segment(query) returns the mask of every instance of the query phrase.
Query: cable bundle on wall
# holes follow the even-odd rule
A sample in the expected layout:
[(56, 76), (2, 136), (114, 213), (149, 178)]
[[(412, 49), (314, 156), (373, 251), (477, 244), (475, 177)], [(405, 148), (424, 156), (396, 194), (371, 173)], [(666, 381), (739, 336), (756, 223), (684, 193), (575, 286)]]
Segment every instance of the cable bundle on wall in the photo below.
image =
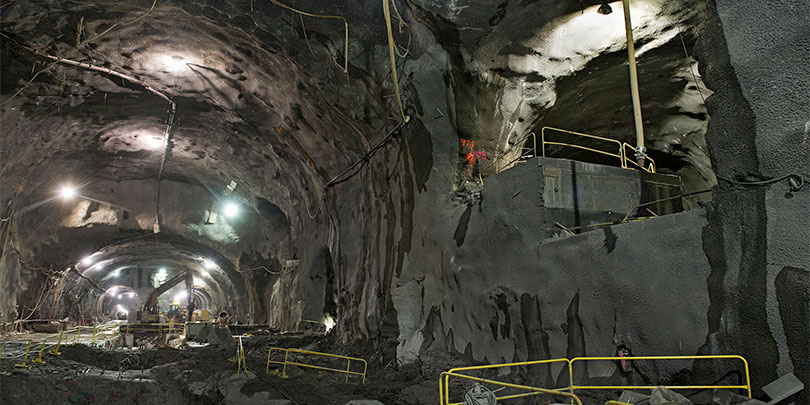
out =
[(383, 8), (386, 24), (389, 51), (393, 83), (398, 107), (401, 115), (402, 122), (404, 123), (408, 121), (408, 117), (405, 115), (400, 93), (396, 65), (396, 61), (395, 54), (396, 50), (393, 38), (391, 26), (391, 20), (389, 4), (389, 0), (382, 0), (383, 4)]

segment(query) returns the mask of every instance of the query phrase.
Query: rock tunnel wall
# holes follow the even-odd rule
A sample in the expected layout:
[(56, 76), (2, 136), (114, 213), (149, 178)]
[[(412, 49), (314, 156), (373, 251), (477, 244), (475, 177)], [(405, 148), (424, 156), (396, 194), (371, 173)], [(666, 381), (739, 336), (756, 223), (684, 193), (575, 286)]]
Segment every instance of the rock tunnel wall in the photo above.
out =
[(712, 266), (708, 284), (712, 305), (709, 315), (709, 333), (703, 352), (748, 350), (752, 352), (752, 377), (756, 383), (763, 384), (792, 371), (810, 387), (810, 341), (806, 332), (810, 324), (810, 272), (810, 192), (806, 186), (798, 192), (791, 192), (784, 181), (765, 187), (739, 185), (796, 173), (806, 179), (810, 170), (810, 81), (804, 61), (810, 59), (810, 38), (799, 27), (807, 27), (810, 20), (807, 13), (796, 12), (799, 8), (808, 9), (808, 2), (775, 1), (766, 3), (714, 0), (709, 2), (709, 22), (697, 49), (703, 74), (716, 93), (707, 100), (711, 117), (707, 138), (713, 165), (720, 179), (708, 217), (709, 223), (703, 233), (704, 251)]
[[(483, 201), (468, 208), (452, 198), (453, 179), (442, 174), (454, 171), (461, 147), (457, 143), (458, 94), (431, 71), (451, 72), (455, 59), (441, 45), (427, 41), (404, 70), (413, 83), (419, 120), (429, 134), (431, 150), (411, 147), (415, 174), (429, 152), (431, 165), (424, 188), (415, 190), (411, 214), (398, 212), (397, 221), (414, 224), (412, 238), (397, 245), (400, 255), (403, 244), (412, 247), (392, 274), (390, 289), (399, 327), (398, 359), (406, 362), (427, 354), (431, 345), (467, 354), (470, 362), (495, 362), (583, 354), (608, 355), (622, 342), (638, 353), (653, 354), (740, 353), (751, 362), (753, 386), (761, 386), (788, 372), (795, 372), (808, 386), (808, 324), (809, 258), (808, 188), (790, 193), (785, 180), (763, 187), (744, 186), (723, 179), (715, 189), (715, 200), (705, 213), (700, 210), (578, 237), (579, 244), (564, 240), (537, 245), (542, 237), (531, 232), (537, 218), (520, 213), (543, 202), (524, 193), (495, 192), (498, 182), (485, 180)], [(708, 140), (717, 174), (733, 181), (759, 181), (796, 173), (806, 178), (810, 161), (808, 134), (808, 84), (802, 59), (807, 59), (807, 33), (798, 28), (778, 32), (788, 20), (796, 23), (790, 27), (807, 27), (806, 14), (796, 13), (797, 3), (781, 2), (775, 7), (749, 2), (711, 2), (699, 49), (701, 69), (715, 95), (708, 99), (711, 115)], [(716, 375), (709, 365), (694, 364), (698, 379)], [(650, 306), (661, 315), (653, 320), (635, 308)], [(516, 216), (505, 215), (506, 207), (519, 207)], [(540, 314), (541, 324), (525, 319)], [(526, 330), (536, 331), (540, 337), (526, 337)], [(775, 59), (779, 69), (772, 69), (767, 60)], [(616, 276), (606, 280), (597, 270)], [(583, 329), (570, 328), (579, 322)]]
[[(760, 385), (791, 369), (808, 383), (808, 277), (808, 189), (786, 196), (784, 183), (752, 188), (721, 181), (711, 208), (558, 240), (546, 240), (543, 220), (534, 211), (542, 202), (536, 181), (505, 172), (501, 181), (487, 178), (480, 202), (468, 192), (457, 193), (459, 183), (473, 178), (458, 138), (478, 135), (499, 148), (528, 126), (542, 100), (505, 99), (510, 108), (494, 112), (498, 87), (470, 71), (469, 49), (483, 36), (454, 17), (460, 10), (432, 10), (433, 2), (408, 2), (413, 40), (409, 58), (402, 65), (403, 99), (413, 119), (353, 176), (324, 190), (327, 181), (366, 154), (386, 133), (370, 128), (393, 126), (391, 89), (385, 46), (366, 37), (351, 41), (351, 65), (347, 79), (332, 66), (338, 49), (318, 24), (306, 38), (276, 11), (262, 6), (245, 18), (245, 5), (218, 1), (219, 11), (202, 0), (157, 8), (148, 27), (124, 27), (118, 41), (104, 41), (94, 51), (111, 56), (113, 64), (151, 73), (144, 77), (176, 92), (179, 108), (189, 114), (180, 121), (170, 161), (209, 179), (239, 178), (253, 196), (276, 206), (288, 220), (290, 256), (302, 259), (297, 272), (279, 276), (251, 270), (272, 261), (273, 248), (236, 247), (223, 253), (241, 273), (252, 297), (255, 318), (292, 330), (301, 320), (334, 311), (342, 341), (398, 336), (397, 359), (405, 364), (440, 349), (464, 353), (470, 362), (493, 362), (584, 354), (607, 355), (622, 343), (638, 354), (743, 352), (751, 361), (755, 384)], [(711, 118), (708, 136), (714, 170), (723, 177), (749, 181), (808, 171), (808, 104), (806, 15), (797, 2), (779, 1), (773, 7), (749, 1), (711, 1), (700, 49), (701, 70), (716, 94), (709, 99)], [(99, 132), (121, 128), (116, 121), (133, 118), (150, 124), (137, 130), (159, 129), (165, 107), (146, 100), (141, 90), (112, 84), (90, 72), (60, 71), (68, 80), (69, 101), (64, 101), (58, 81), (35, 87), (4, 109), (4, 144), (32, 161), (4, 165), (2, 175), (17, 182), (44, 166), (54, 173), (60, 162), (78, 160), (88, 149), (100, 163), (90, 167), (112, 182), (118, 175), (153, 179), (154, 159), (131, 167), (117, 162), (146, 157), (124, 145), (112, 152)], [(176, 82), (138, 62), (137, 46), (127, 39), (154, 36), (170, 42), (177, 22), (211, 53), (211, 69), (195, 68), (195, 78)], [(22, 267), (4, 238), (0, 287), (18, 294), (0, 295), (0, 309), (9, 320), (19, 302), (29, 303), (41, 280)], [(36, 17), (16, 30), (29, 40), (50, 43), (43, 27), (53, 24), (70, 35), (83, 10), (66, 10)], [(28, 180), (19, 199), (28, 203), (41, 199), (32, 192), (48, 184), (44, 174)], [(475, 17), (492, 25), (517, 15), (502, 9), (492, 21), (485, 3)], [(17, 62), (3, 66), (7, 72), (29, 72), (29, 59), (4, 49)], [(358, 20), (378, 21), (367, 29), (379, 36), (379, 15), (357, 6)], [(24, 261), (31, 261), (43, 243), (33, 239), (21, 249)], [(575, 2), (567, 2), (543, 18), (578, 12)], [(106, 11), (91, 6), (94, 30), (104, 23)], [(78, 258), (75, 253), (51, 262), (63, 267)], [(68, 112), (86, 102), (96, 113)], [(117, 103), (131, 106), (130, 117), (121, 117)], [(610, 369), (588, 369), (591, 377), (604, 376)], [(117, 238), (87, 242), (98, 249)], [(47, 150), (72, 150), (68, 160)], [(49, 136), (65, 125), (71, 136)], [(2, 199), (6, 217), (14, 197)], [(176, 166), (173, 179), (183, 177)], [(151, 232), (139, 224), (137, 233)]]

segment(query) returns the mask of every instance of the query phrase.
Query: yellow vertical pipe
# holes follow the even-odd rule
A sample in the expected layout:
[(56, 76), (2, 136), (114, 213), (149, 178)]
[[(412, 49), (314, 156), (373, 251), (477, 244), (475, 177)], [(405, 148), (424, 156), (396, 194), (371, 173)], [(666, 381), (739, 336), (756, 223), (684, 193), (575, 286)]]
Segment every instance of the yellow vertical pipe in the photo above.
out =
[(638, 86), (638, 79), (635, 56), (635, 52), (630, 11), (629, 0), (622, 0), (624, 13), (630, 78), (631, 92), (634, 114), (634, 118), (636, 138), (636, 158), (639, 166), (643, 168), (645, 164), (646, 151), (641, 108)]
[(57, 355), (61, 355), (60, 351), (59, 353), (59, 348), (60, 348), (63, 335), (64, 331), (63, 330), (60, 334), (58, 342), (56, 348), (49, 352), (52, 354)]
[(29, 341), (26, 348), (23, 359), (22, 363), (15, 364), (15, 367), (26, 367), (27, 365), (26, 363), (27, 359), (30, 349), (32, 343), (33, 342)]
[(41, 363), (45, 363), (46, 362), (42, 359), (42, 355), (46, 344), (46, 340), (44, 338), (39, 353), (39, 354), (37, 359), (33, 360), (33, 362), (43, 364)]

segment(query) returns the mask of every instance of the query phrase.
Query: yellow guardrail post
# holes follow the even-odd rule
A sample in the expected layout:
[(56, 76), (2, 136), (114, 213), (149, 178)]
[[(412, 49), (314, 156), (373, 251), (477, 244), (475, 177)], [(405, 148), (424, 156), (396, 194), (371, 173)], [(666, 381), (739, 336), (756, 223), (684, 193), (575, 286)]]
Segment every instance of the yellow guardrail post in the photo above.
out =
[(4, 349), (7, 343), (8, 342), (4, 342), (2, 346), (1, 348), (0, 346), (0, 359), (2, 359), (2, 354), (3, 356)]
[(285, 355), (284, 364), (282, 372), (282, 377), (284, 378), (288, 378), (288, 376), (286, 374), (286, 370), (288, 362), (288, 360), (289, 350), (285, 350)]
[(50, 351), (51, 354), (56, 355), (61, 355), (61, 352), (59, 352), (59, 348), (61, 347), (61, 343), (64, 331), (63, 330), (60, 334), (59, 339), (57, 345), (54, 349)]
[(19, 363), (15, 364), (15, 367), (27, 367), (26, 360), (27, 362), (27, 357), (29, 353), (32, 342), (30, 341), (29, 341), (25, 351), (22, 363)]
[(247, 372), (246, 357), (245, 350), (240, 338), (240, 345), (241, 357), (243, 373), (247, 376), (248, 376)]
[(238, 340), (237, 351), (236, 355), (237, 369), (237, 377), (240, 373), (240, 372), (245, 374), (245, 376), (248, 376), (247, 372), (246, 359), (242, 339), (245, 336), (239, 335), (241, 336), (237, 336)]
[(646, 166), (641, 166), (634, 160), (627, 158), (627, 148), (630, 148), (631, 151), (636, 151), (631, 144), (624, 142), (622, 147), (624, 154), (624, 167), (629, 169), (629, 163), (640, 169), (646, 171), (650, 173), (656, 173), (656, 165), (653, 159), (646, 154), (645, 159), (649, 161), (649, 165), (645, 167)]
[(42, 359), (43, 352), (46, 344), (46, 339), (43, 339), (40, 351), (37, 359), (33, 360), (33, 362), (42, 364), (46, 362)]

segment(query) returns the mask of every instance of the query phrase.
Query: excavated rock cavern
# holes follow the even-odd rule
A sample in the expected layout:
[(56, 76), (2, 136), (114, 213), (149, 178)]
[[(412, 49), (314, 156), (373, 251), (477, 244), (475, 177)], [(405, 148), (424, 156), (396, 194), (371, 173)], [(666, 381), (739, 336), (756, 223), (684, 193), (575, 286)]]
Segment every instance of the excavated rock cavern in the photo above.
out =
[(374, 1), (257, 0), (1, 1), (0, 21), (0, 403), (421, 404), (635, 403), (667, 404), (810, 403), (810, 185), (810, 3), (806, 0), (390, 0)]

